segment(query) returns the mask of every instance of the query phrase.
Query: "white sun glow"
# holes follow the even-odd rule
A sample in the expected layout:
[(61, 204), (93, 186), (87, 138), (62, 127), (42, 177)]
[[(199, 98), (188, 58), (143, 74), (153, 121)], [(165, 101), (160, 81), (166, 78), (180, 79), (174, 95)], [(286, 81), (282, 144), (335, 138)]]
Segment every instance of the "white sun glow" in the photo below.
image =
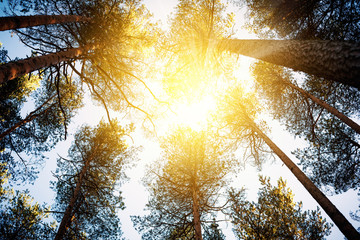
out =
[(197, 131), (204, 129), (207, 125), (207, 120), (209, 116), (211, 111), (215, 109), (216, 103), (214, 97), (210, 95), (207, 95), (200, 100), (195, 102), (189, 103), (180, 103), (176, 104), (171, 107), (172, 111), (171, 112), (166, 119), (163, 120), (163, 123), (168, 126), (165, 128), (173, 128), (180, 125), (189, 127)]

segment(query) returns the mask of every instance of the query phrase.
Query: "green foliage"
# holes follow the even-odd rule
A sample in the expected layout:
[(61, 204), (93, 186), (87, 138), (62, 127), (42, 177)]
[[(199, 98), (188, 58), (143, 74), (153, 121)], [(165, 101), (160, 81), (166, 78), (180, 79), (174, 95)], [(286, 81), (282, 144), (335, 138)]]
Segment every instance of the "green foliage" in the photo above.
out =
[[(351, 188), (358, 188), (359, 184), (358, 171), (359, 147), (357, 134), (347, 126), (323, 109), (288, 86), (285, 82), (289, 81), (305, 90), (316, 97), (325, 101), (349, 117), (358, 117), (360, 103), (358, 90), (341, 84), (307, 75), (301, 80), (301, 84), (295, 82), (291, 72), (281, 67), (263, 63), (258, 63), (254, 68), (255, 79), (262, 97), (267, 99), (266, 105), (270, 106), (272, 116), (284, 123), (288, 131), (309, 141), (310, 146), (304, 149), (298, 149), (296, 153), (310, 178), (319, 185), (331, 187), (337, 192), (345, 191)], [(245, 4), (249, 7), (249, 28), (262, 37), (275, 37), (298, 39), (348, 40), (359, 41), (359, 19), (357, 18), (359, 7), (357, 1), (329, 1), (325, 0), (305, 1), (271, 1), (245, 0)]]
[(189, 128), (178, 128), (175, 132), (166, 138), (162, 144), (163, 152), (160, 160), (149, 168), (145, 182), (150, 192), (150, 199), (146, 208), (151, 213), (144, 217), (132, 216), (132, 220), (137, 230), (142, 233), (142, 239), (177, 239), (183, 237), (188, 240), (194, 235), (193, 206), (197, 200), (200, 213), (200, 221), (202, 222), (210, 218), (209, 214), (213, 213), (217, 210), (216, 206), (219, 200), (219, 195), (222, 189), (229, 180), (225, 178), (231, 171), (234, 165), (233, 158), (227, 155), (221, 143), (208, 133), (204, 132), (197, 132)]
[[(51, 150), (56, 143), (66, 137), (66, 129), (77, 109), (82, 106), (82, 92), (77, 86), (79, 82), (58, 77), (54, 79), (55, 83), (48, 82), (46, 77), (42, 79), (36, 75), (27, 75), (5, 83), (0, 86), (0, 133), (2, 134), (0, 140), (0, 162), (5, 163), (10, 173), (13, 180), (31, 181), (36, 178), (37, 170), (44, 157), (42, 152)], [(33, 102), (35, 109), (23, 118), (24, 104), (28, 102)], [(7, 62), (7, 52), (3, 47), (0, 51), (0, 62)], [(23, 155), (34, 155), (30, 158)], [(28, 110), (28, 104), (25, 109)]]
[(357, 143), (358, 139), (356, 132), (351, 129), (334, 116), (311, 100), (289, 85), (288, 83), (298, 86), (318, 98), (324, 100), (331, 105), (336, 107), (340, 111), (349, 116), (357, 116), (360, 103), (360, 92), (354, 89), (350, 89), (338, 84), (307, 76), (299, 86), (291, 72), (282, 67), (263, 62), (258, 62), (253, 67), (253, 73), (256, 84), (257, 91), (264, 101), (272, 116), (284, 124), (289, 132), (308, 141), (310, 145), (304, 149), (299, 149), (295, 152), (309, 176), (313, 181), (319, 185), (332, 186), (336, 192), (345, 191), (350, 188), (359, 188), (359, 171), (358, 162), (360, 151), (360, 145)]
[(326, 220), (321, 217), (319, 209), (312, 211), (302, 211), (302, 203), (295, 203), (293, 199), (293, 195), (290, 189), (286, 187), (286, 182), (280, 178), (276, 186), (271, 186), (269, 178), (259, 176), (262, 187), (258, 193), (258, 202), (251, 202), (246, 199), (244, 190), (237, 191), (233, 189), (229, 191), (229, 199), (231, 206), (227, 213), (231, 218), (234, 225), (233, 231), (239, 239), (321, 239), (330, 234), (330, 224), (326, 223)]
[[(69, 82), (64, 79), (59, 80), (55, 85), (42, 81), (42, 86), (33, 92), (33, 83), (36, 76), (29, 79), (25, 77), (10, 81), (0, 87), (0, 91), (6, 93), (0, 98), (1, 110), (5, 113), (1, 114), (0, 131), (2, 133), (9, 130), (8, 134), (0, 140), (0, 144), (2, 151), (0, 154), (0, 161), (6, 163), (11, 173), (13, 179), (32, 180), (36, 178), (37, 168), (42, 162), (44, 157), (42, 152), (51, 150), (55, 145), (59, 141), (66, 137), (67, 126), (76, 112), (82, 105), (82, 92), (77, 86), (77, 81)], [(22, 118), (21, 113), (24, 101), (29, 100), (28, 95), (30, 92), (34, 100), (35, 109), (26, 116)], [(33, 158), (24, 158), (25, 154), (29, 155), (33, 154)]]
[[(357, 134), (343, 123), (314, 103), (286, 85), (283, 80), (296, 84), (290, 72), (280, 67), (260, 62), (255, 68), (255, 78), (260, 92), (268, 101), (273, 116), (285, 124), (286, 128), (295, 135), (303, 137), (310, 142), (310, 146), (305, 149), (297, 150), (296, 154), (307, 173), (313, 181), (319, 185), (331, 186), (337, 192), (345, 191), (351, 188), (358, 188), (359, 184), (358, 171), (359, 147)], [(261, 37), (275, 37), (297, 39), (348, 40), (353, 41), (359, 40), (359, 12), (359, 5), (358, 1), (328, 0), (290, 1), (272, 1), (242, 0), (248, 8), (249, 22), (247, 26)], [(352, 117), (358, 117), (359, 104), (359, 90), (320, 78), (306, 75), (300, 86), (309, 93), (325, 101), (346, 115)]]
[(211, 224), (204, 227), (204, 234), (203, 239), (206, 240), (224, 240), (226, 239), (224, 234), (222, 232), (220, 228), (219, 230), (219, 225), (217, 224), (215, 219), (214, 218)]
[[(124, 168), (134, 160), (134, 149), (128, 147), (124, 139), (125, 135), (131, 131), (131, 127), (127, 128), (122, 128), (117, 121), (113, 121), (112, 125), (101, 122), (95, 129), (85, 125), (76, 133), (74, 142), (69, 150), (69, 159), (62, 158), (58, 159), (58, 167), (56, 171), (57, 182), (53, 182), (53, 187), (56, 191), (55, 208), (59, 213), (64, 212), (73, 197), (73, 193), (76, 185), (78, 183), (81, 170), (88, 164), (87, 168), (80, 187), (80, 194), (76, 199), (74, 208), (72, 213), (71, 223), (66, 233), (66, 238), (75, 239), (83, 238), (94, 239), (118, 239), (121, 235), (120, 223), (117, 214), (117, 209), (123, 209), (124, 205), (119, 188), (120, 184), (126, 177), (124, 174)], [(63, 214), (57, 214), (56, 217), (59, 222), (62, 218)]]
[[(225, 237), (221, 230), (222, 229), (217, 228), (220, 226), (216, 223), (215, 217), (211, 224), (202, 223), (203, 236), (203, 240), (225, 240)], [(166, 240), (182, 240), (195, 239), (195, 235), (194, 233), (195, 231), (193, 227), (193, 226), (188, 225), (190, 226), (180, 227), (174, 227), (168, 237), (166, 237)]]
[(312, 39), (335, 40), (349, 40), (358, 41), (360, 35), (359, 20), (359, 1), (331, 0), (313, 0), (299, 1), (287, 0), (283, 1), (265, 0), (242, 0), (248, 8), (248, 27), (258, 35), (272, 37), (276, 36), (281, 38)]
[(44, 205), (42, 206), (38, 203), (32, 204), (33, 200), (27, 191), (22, 192), (11, 189), (5, 184), (10, 177), (4, 164), (0, 165), (0, 197), (1, 201), (0, 206), (0, 240), (13, 239), (51, 239), (54, 235), (55, 226), (54, 223), (49, 223), (44, 221), (48, 216), (49, 207)]

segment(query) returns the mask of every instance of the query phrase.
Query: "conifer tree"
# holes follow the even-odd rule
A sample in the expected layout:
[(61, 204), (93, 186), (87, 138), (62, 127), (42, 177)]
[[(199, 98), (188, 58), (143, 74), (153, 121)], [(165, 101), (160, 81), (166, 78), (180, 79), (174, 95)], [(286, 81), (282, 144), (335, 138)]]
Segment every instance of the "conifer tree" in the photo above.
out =
[(281, 177), (277, 182), (277, 186), (272, 186), (270, 182), (270, 178), (260, 176), (259, 179), (262, 186), (258, 193), (258, 198), (257, 202), (246, 200), (244, 189), (238, 191), (232, 188), (229, 192), (230, 207), (227, 213), (231, 219), (234, 227), (233, 230), (238, 239), (310, 239), (325, 239), (324, 237), (330, 234), (330, 229), (331, 225), (326, 222), (321, 216), (319, 209), (312, 211), (303, 211), (301, 202), (298, 203), (294, 202), (293, 195), (290, 189), (286, 187), (286, 183)]
[[(116, 1), (101, 0), (87, 1), (52, 1), (10, 1), (9, 8), (9, 13), (16, 13), (20, 11), (31, 12), (38, 14), (67, 15), (77, 15), (92, 19), (91, 21), (66, 23), (62, 24), (41, 26), (17, 32), (22, 42), (36, 52), (39, 56), (25, 60), (10, 63), (0, 66), (1, 71), (0, 78), (10, 77), (16, 72), (21, 74), (41, 68), (43, 73), (54, 76), (60, 73), (67, 78), (74, 73), (88, 86), (92, 96), (102, 104), (106, 104), (116, 109), (125, 107), (136, 107), (132, 104), (133, 96), (139, 91), (144, 89), (148, 90), (145, 84), (135, 71), (141, 66), (140, 61), (143, 57), (141, 51), (148, 46), (151, 46), (156, 39), (154, 24), (149, 21), (150, 15), (145, 7), (138, 0)], [(117, 104), (112, 100), (117, 99)]]
[(203, 239), (204, 226), (205, 220), (210, 219), (208, 215), (222, 209), (218, 204), (219, 193), (228, 180), (224, 177), (231, 171), (234, 163), (230, 157), (224, 151), (220, 142), (213, 139), (211, 135), (205, 131), (197, 132), (189, 128), (182, 127), (178, 129), (165, 140), (162, 145), (163, 151), (161, 158), (158, 162), (151, 167), (146, 179), (146, 183), (150, 192), (150, 199), (146, 207), (151, 213), (145, 217), (135, 216), (131, 217), (135, 226), (142, 235), (142, 239), (176, 239), (180, 238), (191, 239)]
[(56, 203), (54, 209), (59, 213), (55, 216), (60, 223), (55, 239), (81, 238), (100, 239), (98, 238), (114, 239), (118, 239), (122, 233), (120, 227), (120, 220), (117, 215), (117, 211), (124, 208), (124, 205), (119, 188), (121, 181), (125, 179), (124, 169), (134, 158), (134, 154), (133, 149), (128, 148), (124, 140), (124, 136), (131, 130), (123, 128), (116, 121), (112, 121), (112, 125), (101, 122), (95, 129), (88, 126), (84, 126), (79, 130), (75, 136), (75, 140), (69, 150), (69, 159), (61, 158), (58, 161), (58, 168), (56, 172), (57, 181), (52, 184), (56, 192)]
[[(358, 162), (360, 146), (357, 142), (357, 132), (354, 131), (358, 125), (350, 119), (350, 126), (356, 126), (352, 129), (342, 122), (343, 117), (348, 118), (345, 116), (334, 116), (332, 111), (324, 107), (323, 101), (317, 98), (325, 99), (330, 103), (338, 108), (349, 116), (356, 117), (358, 114), (360, 92), (354, 89), (351, 92), (349, 88), (344, 88), (339, 84), (335, 85), (326, 81), (313, 81), (314, 78), (306, 77), (300, 86), (290, 72), (281, 67), (263, 62), (259, 62), (253, 68), (253, 73), (257, 92), (261, 98), (266, 100), (266, 105), (272, 116), (285, 125), (287, 130), (294, 135), (302, 138), (309, 142), (310, 146), (296, 151), (297, 156), (312, 180), (319, 185), (329, 186), (333, 187), (336, 192), (346, 191), (350, 188), (358, 188), (359, 184), (359, 179), (356, 173), (359, 171)], [(332, 110), (339, 112), (337, 109)], [(301, 85), (305, 89), (300, 88)]]
[(55, 223), (50, 223), (45, 220), (49, 214), (48, 212), (49, 208), (45, 204), (41, 205), (38, 203), (32, 204), (33, 200), (28, 191), (24, 191), (14, 190), (10, 188), (7, 182), (9, 179), (10, 175), (5, 164), (0, 164), (0, 235), (0, 239), (4, 240), (17, 239), (49, 239), (53, 237), (55, 232)]
[[(68, 79), (67, 80), (57, 75), (54, 79), (40, 79), (36, 76), (30, 74), (29, 76), (21, 77), (0, 86), (0, 145), (1, 149), (0, 158), (0, 162), (5, 163), (13, 180), (34, 180), (39, 166), (41, 164), (44, 157), (43, 153), (53, 148), (58, 141), (66, 138), (67, 126), (76, 112), (82, 105), (82, 92), (78, 87), (78, 82)], [(34, 102), (35, 107), (26, 117), (22, 117), (21, 111), (25, 102), (31, 100)], [(30, 159), (25, 155), (33, 155)], [(7, 61), (4, 57), (2, 60)]]
[[(254, 157), (255, 161), (259, 156), (263, 157), (262, 148), (265, 143), (273, 153), (277, 155), (280, 159), (289, 169), (310, 194), (324, 210), (340, 230), (347, 238), (352, 239), (359, 238), (360, 234), (344, 216), (301, 170), (264, 132), (264, 123), (257, 123), (255, 120), (255, 116), (260, 113), (259, 109), (256, 105), (256, 97), (244, 93), (243, 89), (238, 87), (229, 91), (223, 99), (219, 107), (218, 116), (220, 116), (220, 129), (223, 128), (227, 130), (227, 137), (231, 139), (236, 139), (238, 145), (244, 143), (251, 147), (250, 153)], [(261, 161), (256, 161), (261, 164)]]

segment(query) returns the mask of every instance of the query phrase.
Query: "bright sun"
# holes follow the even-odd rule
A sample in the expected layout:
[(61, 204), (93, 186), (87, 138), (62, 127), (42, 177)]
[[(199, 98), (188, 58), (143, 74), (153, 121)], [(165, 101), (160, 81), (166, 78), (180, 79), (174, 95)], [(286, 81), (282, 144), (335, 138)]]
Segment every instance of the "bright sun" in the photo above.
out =
[(190, 127), (195, 130), (201, 130), (206, 126), (206, 122), (210, 111), (214, 109), (216, 104), (213, 96), (207, 95), (199, 101), (188, 104), (183, 104), (185, 103), (178, 104), (173, 107), (175, 113), (169, 120), (170, 125), (181, 125)]
[(188, 103), (179, 103), (171, 105), (171, 112), (170, 110), (166, 112), (165, 116), (158, 120), (158, 126), (157, 132), (158, 136), (164, 136), (168, 134), (170, 129), (175, 129), (180, 126), (189, 127), (196, 131), (198, 131), (206, 129), (208, 117), (209, 117), (211, 112), (215, 110), (216, 106), (216, 102), (215, 98), (211, 95), (206, 95), (199, 100)]
[(206, 93), (203, 93), (205, 89), (201, 89), (202, 93), (198, 93), (203, 97), (194, 99), (188, 103), (188, 101), (173, 103), (171, 105), (171, 111), (168, 111), (160, 120), (159, 124), (161, 127), (159, 135), (167, 134), (169, 129), (173, 129), (181, 125), (182, 126), (189, 127), (196, 131), (204, 130), (208, 125), (208, 119), (210, 115), (216, 111), (217, 99), (216, 101), (217, 96), (222, 95), (227, 89), (241, 84), (245, 92), (253, 92), (253, 81), (249, 70), (251, 62), (251, 60), (247, 58), (238, 58), (234, 65), (233, 81), (227, 81), (224, 79), (220, 79), (212, 84), (206, 85)]

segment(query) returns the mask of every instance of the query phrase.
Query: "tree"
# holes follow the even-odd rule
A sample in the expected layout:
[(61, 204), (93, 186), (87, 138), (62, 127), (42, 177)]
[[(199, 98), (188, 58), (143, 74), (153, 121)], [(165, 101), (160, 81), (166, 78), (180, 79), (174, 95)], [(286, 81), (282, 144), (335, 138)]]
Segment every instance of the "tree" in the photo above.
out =
[(80, 56), (92, 49), (92, 46), (86, 46), (81, 48), (75, 48), (64, 51), (37, 57), (33, 57), (22, 60), (7, 63), (0, 66), (0, 84), (24, 75), (40, 69), (52, 66), (60, 63), (66, 60), (70, 60), (75, 59)]
[(5, 184), (9, 178), (9, 174), (5, 165), (6, 164), (0, 164), (0, 197), (1, 201), (0, 208), (0, 240), (11, 239), (48, 239), (53, 237), (54, 231), (54, 223), (48, 223), (44, 221), (49, 216), (48, 210), (50, 208), (45, 205), (42, 206), (38, 203), (32, 204), (33, 200), (27, 191), (22, 192), (11, 189)]
[(55, 239), (72, 238), (82, 238), (97, 239), (101, 238), (112, 239), (117, 239), (122, 234), (119, 219), (117, 215), (117, 209), (123, 209), (124, 205), (119, 188), (121, 181), (125, 178), (124, 171), (125, 166), (130, 163), (134, 158), (134, 154), (133, 149), (127, 147), (124, 137), (130, 130), (123, 128), (114, 120), (111, 125), (100, 122), (96, 128), (92, 128), (88, 126), (84, 126), (76, 133), (74, 142), (69, 151), (70, 159), (60, 158), (58, 161), (58, 168), (56, 172), (57, 182), (53, 182), (53, 187), (56, 191), (56, 199), (55, 210), (59, 213), (56, 217), (60, 222)]
[(216, 219), (213, 219), (212, 223), (204, 228), (204, 240), (225, 240), (225, 237), (221, 230), (220, 228), (219, 230), (219, 226), (216, 222)]
[(296, 71), (300, 71), (320, 77), (339, 82), (356, 88), (360, 88), (360, 84), (359, 80), (360, 74), (360, 58), (357, 53), (359, 47), (359, 43), (342, 42), (319, 40), (251, 40), (231, 39), (219, 40), (218, 47), (219, 51), (228, 51), (237, 54), (243, 55), (261, 60), (286, 67), (291, 68)]
[(18, 16), (4, 17), (0, 17), (0, 21), (2, 24), (0, 27), (0, 31), (10, 30), (14, 29), (30, 27), (42, 25), (55, 24), (73, 22), (83, 21), (87, 21), (90, 19), (79, 16), (73, 15), (37, 15), (35, 16)]
[(169, 101), (179, 100), (184, 101), (190, 101), (194, 98), (208, 94), (209, 86), (217, 83), (217, 81), (228, 81), (232, 73), (228, 70), (234, 68), (234, 59), (231, 59), (223, 54), (219, 54), (215, 50), (211, 40), (213, 38), (229, 38), (233, 33), (234, 15), (225, 13), (226, 5), (218, 0), (212, 0), (200, 1), (180, 0), (176, 8), (175, 13), (172, 19), (169, 31), (162, 40), (162, 45), (160, 45), (160, 50), (165, 49), (165, 51), (160, 51), (160, 58), (166, 60), (163, 84), (168, 94), (171, 98)]
[[(353, 131), (340, 120), (330, 113), (340, 112), (334, 108), (333, 111), (324, 111), (324, 102), (317, 97), (325, 99), (333, 105), (337, 107), (350, 116), (357, 116), (360, 94), (358, 90), (345, 88), (339, 84), (335, 84), (324, 80), (320, 81), (308, 76), (304, 78), (301, 84), (304, 89), (300, 88), (297, 82), (290, 72), (281, 67), (263, 62), (259, 62), (253, 68), (253, 72), (257, 91), (262, 98), (266, 100), (266, 105), (270, 111), (271, 115), (285, 125), (288, 131), (297, 137), (301, 137), (309, 142), (310, 146), (303, 149), (298, 149), (296, 153), (309, 176), (314, 182), (320, 185), (326, 185), (334, 187), (336, 192), (345, 191), (350, 188), (357, 188), (359, 185), (359, 179), (356, 174), (358, 170), (357, 164), (360, 147), (357, 141), (356, 124), (354, 121), (355, 126)], [(351, 119), (349, 126), (354, 126)], [(338, 118), (344, 119), (345, 115)]]
[(326, 223), (326, 220), (321, 217), (319, 209), (312, 211), (302, 211), (302, 202), (298, 203), (294, 202), (293, 198), (294, 196), (289, 188), (286, 187), (286, 183), (281, 177), (277, 182), (277, 186), (272, 186), (270, 182), (270, 178), (259, 176), (262, 187), (258, 193), (258, 202), (251, 202), (246, 199), (244, 189), (239, 191), (231, 189), (228, 196), (230, 204), (230, 207), (227, 212), (231, 219), (234, 226), (233, 230), (238, 239), (325, 239), (324, 237), (330, 234), (330, 224)]
[(242, 0), (240, 1), (248, 7), (247, 26), (258, 35), (264, 37), (275, 37), (295, 39), (302, 39), (345, 40), (358, 41), (360, 34), (359, 21), (359, 3), (356, 1), (332, 0), (317, 0), (297, 1), (287, 0), (283, 1), (263, 0)]
[[(7, 164), (13, 179), (32, 180), (36, 178), (37, 169), (44, 159), (43, 152), (48, 151), (53, 148), (58, 141), (66, 138), (67, 126), (77, 111), (82, 105), (82, 92), (77, 86), (76, 81), (72, 82), (68, 82), (64, 79), (54, 79), (55, 83), (41, 81), (42, 86), (33, 92), (34, 88), (37, 87), (39, 79), (35, 77), (28, 78), (22, 77), (1, 86), (0, 91), (1, 95), (0, 100), (1, 111), (0, 112), (0, 129), (1, 137), (0, 144), (2, 151), (0, 154), (0, 161)], [(24, 118), (21, 115), (22, 105), (31, 93), (36, 108)], [(35, 154), (32, 158), (21, 156), (24, 154), (28, 155)]]
[[(115, 1), (102, 0), (88, 1), (70, 1), (66, 0), (58, 1), (13, 1), (9, 2), (8, 12), (15, 14), (20, 11), (39, 14), (64, 15), (79, 15), (93, 20), (81, 23), (76, 22), (53, 25), (47, 25), (16, 32), (24, 44), (32, 49), (43, 58), (53, 57), (56, 65), (41, 69), (45, 74), (56, 75), (60, 72), (63, 76), (68, 77), (73, 73), (79, 75), (82, 81), (88, 86), (92, 96), (102, 104), (108, 104), (117, 111), (120, 107), (123, 111), (123, 106), (136, 107), (131, 101), (137, 89), (148, 89), (145, 83), (134, 73), (143, 65), (139, 62), (143, 57), (142, 50), (151, 45), (156, 39), (155, 26), (149, 21), (150, 15), (146, 9), (139, 0)], [(57, 53), (61, 54), (66, 57), (59, 60)], [(117, 99), (118, 104), (113, 103), (113, 98)], [(25, 72), (22, 67), (18, 72)], [(122, 101), (118, 100), (120, 95)]]
[[(284, 70), (280, 67), (269, 64), (263, 63), (257, 63), (254, 69), (254, 74), (259, 87), (263, 88), (263, 92), (273, 92), (276, 90), (268, 90), (265, 88), (274, 88), (272, 85), (276, 84), (284, 93), (289, 92), (295, 91), (301, 94), (303, 98), (307, 98), (311, 100), (315, 103), (335, 116), (346, 124), (354, 130), (360, 135), (360, 126), (335, 108), (331, 106), (327, 103), (311, 94), (310, 93), (294, 84), (289, 74), (282, 74), (287, 70)], [(291, 90), (284, 90), (287, 88), (291, 88)], [(272, 79), (270, 78), (275, 77)]]
[[(219, 109), (219, 114), (226, 127), (230, 130), (229, 138), (239, 139), (239, 141), (245, 141), (250, 138), (244, 134), (251, 132), (253, 136), (249, 139), (260, 138), (260, 143), (265, 144), (274, 152), (289, 169), (330, 217), (340, 230), (347, 238), (352, 239), (359, 238), (360, 234), (355, 229), (343, 215), (330, 201), (296, 165), (262, 130), (262, 126), (256, 123), (254, 119), (255, 113), (254, 109), (256, 109), (255, 99), (245, 95), (240, 87), (227, 92), (227, 95), (223, 98), (222, 105)], [(257, 157), (258, 153), (255, 152), (254, 156)], [(248, 145), (254, 145), (251, 141)], [(246, 139), (242, 136), (245, 135)]]
[(221, 143), (212, 138), (211, 134), (204, 132), (206, 131), (197, 132), (189, 128), (180, 127), (164, 141), (162, 145), (163, 151), (161, 159), (151, 167), (146, 179), (146, 183), (150, 192), (150, 199), (147, 205), (150, 214), (144, 217), (135, 216), (131, 217), (137, 230), (141, 232), (143, 239), (177, 239), (182, 237), (186, 239), (203, 239), (201, 226), (204, 221), (209, 218), (209, 214), (213, 213), (222, 208), (216, 206), (218, 203), (219, 193), (227, 181), (226, 176), (230, 171), (233, 163), (232, 158), (226, 155), (222, 147)]

